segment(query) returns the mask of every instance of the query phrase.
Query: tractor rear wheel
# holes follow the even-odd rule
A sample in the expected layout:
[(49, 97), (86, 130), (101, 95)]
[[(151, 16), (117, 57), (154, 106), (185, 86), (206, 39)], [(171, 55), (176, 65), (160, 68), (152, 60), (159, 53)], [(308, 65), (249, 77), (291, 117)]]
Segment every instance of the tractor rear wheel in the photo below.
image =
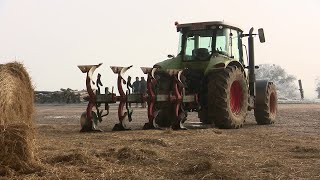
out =
[(207, 108), (203, 108), (198, 112), (198, 116), (200, 120), (200, 122), (201, 122), (205, 124), (212, 124), (213, 122), (214, 121), (210, 121), (208, 118), (208, 112)]
[[(255, 119), (256, 117), (256, 122), (261, 125), (272, 124), (276, 121), (275, 120), (277, 112), (277, 96), (276, 89), (275, 85), (271, 82), (266, 82), (265, 80), (266, 85), (261, 85), (265, 87), (261, 89), (258, 89), (258, 83), (257, 86), (257, 93), (256, 106), (254, 111)], [(262, 97), (257, 97), (260, 93)], [(259, 90), (264, 91), (262, 92), (258, 92)], [(263, 83), (265, 82), (260, 82)]]
[(155, 121), (157, 125), (161, 128), (167, 128), (171, 127), (173, 130), (186, 129), (183, 125), (183, 124), (187, 119), (187, 112), (185, 112), (179, 111), (179, 118), (181, 118), (179, 122), (177, 119), (174, 110), (174, 106), (172, 105), (168, 105), (168, 107), (161, 109), (156, 117)]
[[(169, 102), (161, 102), (157, 105), (156, 109), (160, 109), (159, 110), (158, 114), (155, 119), (155, 123), (160, 127), (162, 127), (166, 128), (170, 127), (174, 129), (179, 129), (184, 128), (180, 125), (186, 121), (187, 114), (186, 112), (182, 113), (180, 109), (179, 114), (179, 118), (181, 118), (181, 121), (178, 121), (178, 120), (175, 113), (175, 106), (172, 102), (168, 101)], [(169, 97), (173, 90), (173, 78), (175, 77), (170, 76), (168, 73), (159, 71), (156, 74), (158, 81), (156, 88), (156, 90), (157, 94), (166, 95)]]
[[(170, 127), (172, 123), (174, 120), (173, 105), (170, 103), (164, 103), (166, 104), (161, 104), (160, 107), (156, 107), (160, 109), (155, 119), (156, 124), (161, 127)], [(169, 76), (169, 74), (159, 71), (161, 72), (156, 72), (156, 76), (158, 77), (158, 82), (155, 91), (159, 94), (163, 94), (161, 95), (167, 94), (169, 95), (172, 88), (172, 77)]]
[(155, 121), (156, 123), (159, 127), (163, 127), (167, 128), (171, 126), (172, 124), (173, 121), (174, 123), (175, 116), (173, 112), (173, 107), (172, 105), (168, 105), (168, 107), (164, 108), (161, 109), (156, 117)]
[(247, 115), (248, 107), (248, 87), (246, 79), (244, 73), (241, 69), (234, 66), (212, 71), (208, 77), (208, 120), (212, 120), (217, 127), (222, 128), (229, 129), (240, 128), (243, 124)]
[(214, 123), (212, 117), (210, 120), (208, 117), (208, 80), (206, 76), (201, 85), (200, 94), (200, 99), (199, 97), (200, 102), (200, 106), (201, 106), (200, 110), (198, 112), (198, 117), (202, 123), (207, 124), (212, 124)]

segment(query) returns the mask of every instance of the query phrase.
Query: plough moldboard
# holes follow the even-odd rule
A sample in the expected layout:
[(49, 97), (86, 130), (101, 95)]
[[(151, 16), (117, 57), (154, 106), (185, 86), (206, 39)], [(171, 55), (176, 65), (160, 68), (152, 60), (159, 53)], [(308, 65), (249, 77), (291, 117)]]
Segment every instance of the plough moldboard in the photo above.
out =
[[(195, 93), (186, 94), (185, 87), (183, 70), (171, 69), (163, 71), (157, 68), (141, 67), (142, 72), (147, 75), (147, 94), (132, 94), (129, 85), (131, 83), (131, 79), (130, 75), (126, 81), (123, 77), (124, 73), (132, 67), (132, 66), (125, 67), (111, 66), (110, 67), (115, 74), (117, 74), (117, 86), (119, 95), (113, 92), (113, 87), (111, 92), (106, 91), (103, 93), (98, 91), (94, 91), (91, 85), (92, 80), (92, 76), (95, 70), (100, 67), (102, 63), (95, 65), (79, 65), (78, 68), (84, 73), (86, 73), (86, 87), (89, 95), (87, 108), (81, 117), (81, 132), (96, 131), (102, 131), (97, 127), (98, 121), (101, 122), (103, 117), (107, 116), (109, 113), (109, 104), (113, 104), (119, 102), (118, 109), (118, 115), (119, 123), (114, 126), (113, 130), (129, 130), (128, 125), (132, 120), (133, 109), (131, 107), (131, 103), (147, 103), (147, 110), (148, 120), (143, 127), (143, 129), (150, 129), (163, 128), (162, 123), (158, 124), (157, 117), (160, 111), (164, 108), (170, 108), (169, 110), (173, 115), (166, 127), (170, 127), (173, 129), (185, 129), (183, 124), (186, 119), (186, 112), (191, 111), (198, 111), (198, 95)], [(169, 78), (164, 81), (169, 80), (169, 85), (164, 88), (164, 90), (159, 88), (163, 77)], [(123, 90), (123, 85), (126, 85), (127, 89)], [(103, 110), (107, 112), (103, 115)], [(100, 108), (104, 105), (104, 109)]]

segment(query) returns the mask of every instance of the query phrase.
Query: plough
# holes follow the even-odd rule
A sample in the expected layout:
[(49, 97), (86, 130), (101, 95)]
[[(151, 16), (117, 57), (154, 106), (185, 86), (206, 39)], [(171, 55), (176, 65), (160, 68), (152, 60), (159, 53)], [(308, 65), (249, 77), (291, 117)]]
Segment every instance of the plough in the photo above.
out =
[[(79, 65), (78, 68), (84, 73), (86, 73), (86, 86), (89, 97), (86, 112), (83, 113), (81, 117), (81, 132), (94, 131), (102, 131), (97, 127), (98, 122), (101, 122), (103, 117), (109, 115), (109, 105), (119, 102), (118, 109), (118, 117), (119, 123), (114, 126), (113, 130), (117, 131), (124, 130), (129, 130), (128, 123), (132, 121), (132, 116), (133, 110), (131, 107), (131, 103), (147, 103), (147, 108), (148, 120), (143, 127), (143, 129), (153, 129), (166, 127), (170, 127), (173, 129), (186, 129), (183, 125), (187, 115), (186, 111), (197, 111), (198, 107), (198, 94), (186, 94), (184, 81), (183, 70), (173, 69), (169, 69), (165, 71), (162, 71), (157, 68), (141, 67), (142, 72), (147, 75), (147, 94), (132, 94), (129, 86), (131, 79), (130, 75), (126, 81), (123, 77), (126, 71), (130, 69), (132, 66), (125, 67), (111, 66), (113, 73), (117, 74), (117, 86), (119, 95), (117, 96), (113, 88), (111, 92), (102, 93), (94, 90), (91, 85), (93, 72), (102, 65), (102, 63), (95, 65)], [(171, 107), (168, 113), (174, 114), (173, 119), (171, 119), (166, 123), (157, 122), (156, 119), (160, 111), (166, 107)], [(161, 76), (168, 78), (170, 80), (171, 84), (163, 90), (159, 90)], [(123, 85), (127, 85), (127, 89), (123, 90)], [(100, 109), (102, 104), (104, 104), (104, 109)], [(105, 109), (106, 113), (102, 114)]]

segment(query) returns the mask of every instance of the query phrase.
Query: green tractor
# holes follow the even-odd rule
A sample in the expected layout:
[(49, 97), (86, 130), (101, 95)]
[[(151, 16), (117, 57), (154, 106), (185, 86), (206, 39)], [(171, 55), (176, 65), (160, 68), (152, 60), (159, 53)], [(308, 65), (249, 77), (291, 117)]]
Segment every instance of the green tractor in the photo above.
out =
[[(185, 129), (183, 124), (187, 119), (188, 112), (197, 112), (201, 122), (205, 124), (211, 124), (221, 128), (238, 128), (242, 126), (249, 110), (254, 110), (254, 114), (258, 124), (271, 124), (275, 122), (277, 111), (277, 96), (275, 84), (267, 80), (255, 80), (255, 69), (254, 50), (254, 36), (258, 35), (261, 42), (265, 42), (263, 29), (259, 29), (257, 34), (253, 33), (252, 27), (247, 35), (240, 28), (218, 21), (213, 22), (207, 22), (184, 24), (175, 24), (180, 35), (179, 52), (177, 56), (169, 55), (167, 60), (158, 63), (151, 67), (141, 67), (142, 71), (148, 75), (147, 82), (147, 93), (137, 94), (132, 94), (130, 90), (131, 77), (124, 81), (124, 73), (132, 67), (111, 66), (112, 71), (118, 75), (117, 85), (119, 96), (113, 91), (104, 93), (99, 90), (95, 92), (91, 86), (93, 72), (103, 63), (95, 65), (78, 65), (79, 69), (86, 74), (86, 85), (89, 96), (87, 110), (81, 115), (81, 131), (98, 131), (97, 122), (102, 121), (102, 117), (109, 115), (109, 104), (118, 103), (118, 115), (119, 123), (114, 126), (113, 130), (126, 130), (130, 129), (127, 123), (132, 121), (133, 110), (129, 104), (134, 103), (147, 103), (148, 122), (144, 125), (143, 129), (151, 129), (165, 127), (170, 127), (174, 129)], [(246, 37), (248, 38), (248, 49), (241, 41)], [(104, 114), (101, 104), (105, 104), (104, 110), (108, 113)], [(122, 88), (125, 83), (128, 90)], [(246, 52), (247, 59), (243, 57)]]
[[(264, 80), (256, 80), (255, 75), (255, 69), (259, 68), (255, 66), (254, 51), (254, 36), (258, 35), (261, 43), (265, 42), (264, 33), (263, 29), (258, 29), (258, 34), (253, 33), (252, 27), (247, 35), (238, 27), (219, 21), (206, 22), (183, 24), (175, 23), (177, 30), (180, 34), (179, 51), (177, 56), (169, 55), (167, 60), (155, 64), (153, 68), (157, 70), (151, 75), (158, 81), (148, 89), (153, 88), (157, 95), (156, 102), (160, 102), (152, 108), (158, 110), (154, 117), (156, 126), (168, 127), (170, 126), (176, 129), (184, 128), (182, 124), (186, 121), (188, 111), (196, 111), (201, 122), (207, 124), (214, 124), (216, 127), (230, 129), (243, 127), (248, 111), (253, 110), (257, 124), (271, 124), (275, 122), (277, 111), (277, 97), (276, 88), (272, 81)], [(177, 106), (179, 96), (173, 95), (176, 88), (180, 94), (180, 106)], [(243, 43), (244, 37), (248, 37), (248, 48)], [(160, 100), (166, 93), (170, 97), (166, 100)], [(178, 80), (176, 84), (170, 82)], [(171, 95), (174, 100), (169, 101)], [(172, 76), (172, 74), (178, 74), (178, 76)]]

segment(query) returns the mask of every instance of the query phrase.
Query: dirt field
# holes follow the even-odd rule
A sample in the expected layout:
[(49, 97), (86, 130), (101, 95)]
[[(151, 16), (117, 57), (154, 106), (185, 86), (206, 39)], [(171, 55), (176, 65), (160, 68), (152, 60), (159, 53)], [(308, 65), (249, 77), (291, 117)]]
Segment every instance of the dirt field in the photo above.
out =
[[(111, 115), (105, 118), (100, 127), (106, 132), (99, 133), (79, 133), (79, 116), (85, 109), (85, 105), (67, 105), (63, 106), (45, 105), (36, 106), (36, 118), (38, 134), (37, 139), (38, 150), (36, 155), (42, 163), (42, 170), (31, 174), (22, 174), (16, 173), (10, 178), (73, 179), (212, 179), (320, 179), (320, 104), (280, 104), (279, 109), (277, 124), (266, 126), (256, 125), (252, 112), (248, 116), (244, 127), (236, 130), (221, 130), (216, 128), (204, 129), (191, 129), (184, 131), (158, 130), (140, 130), (147, 119), (146, 109), (136, 108), (133, 116), (134, 120), (131, 125), (134, 131), (116, 132), (110, 131), (117, 120), (116, 107), (112, 107)], [(196, 114), (190, 113), (188, 122), (198, 121)]]

